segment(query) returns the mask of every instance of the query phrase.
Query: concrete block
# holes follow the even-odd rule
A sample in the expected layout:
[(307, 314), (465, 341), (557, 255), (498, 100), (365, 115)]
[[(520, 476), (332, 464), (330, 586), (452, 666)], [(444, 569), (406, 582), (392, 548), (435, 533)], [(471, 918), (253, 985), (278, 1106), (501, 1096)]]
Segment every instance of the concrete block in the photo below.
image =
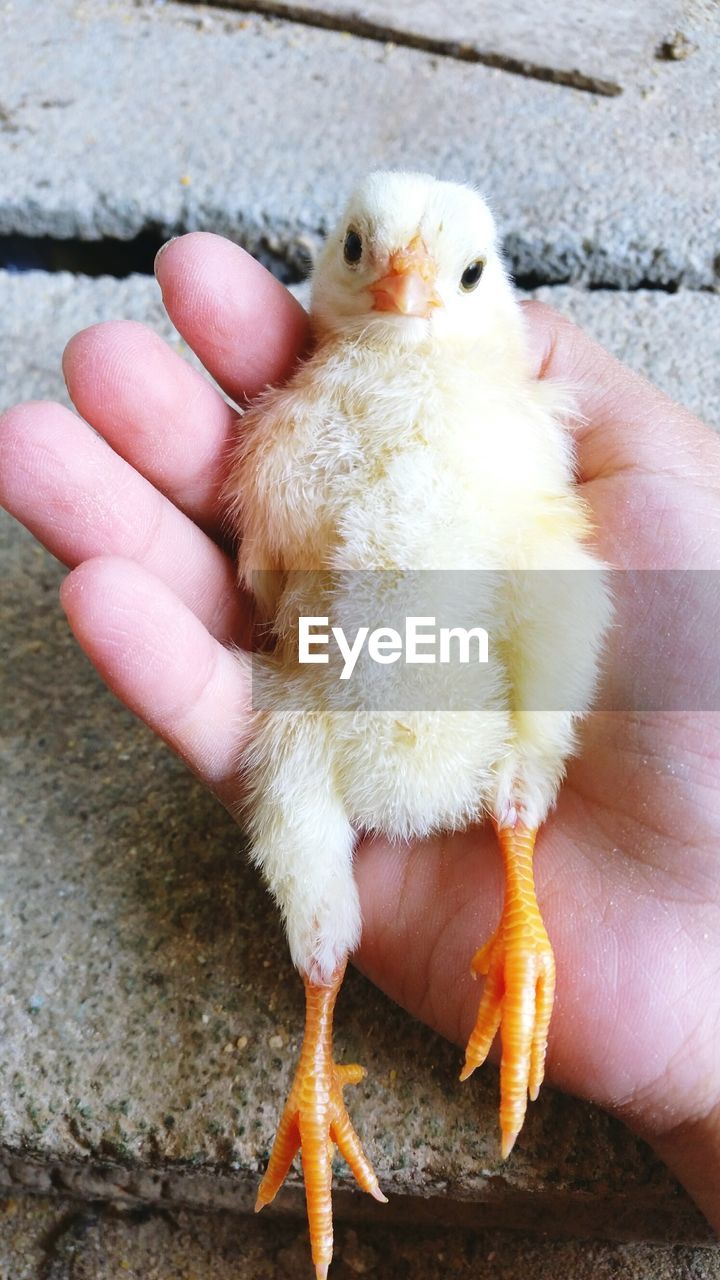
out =
[[(160, 1213), (126, 1212), (65, 1200), (26, 1196), (0, 1201), (0, 1276), (5, 1280), (119, 1280), (267, 1280), (309, 1280), (307, 1232), (291, 1221), (274, 1222), (228, 1214), (201, 1214), (180, 1210)], [(688, 1280), (720, 1280), (720, 1249), (584, 1242), (552, 1242), (515, 1233), (485, 1232), (478, 1234), (446, 1229), (398, 1229), (363, 1224), (341, 1226), (336, 1233), (336, 1254), (332, 1270), (333, 1280), (350, 1280), (359, 1275), (374, 1280), (527, 1280), (571, 1280)]]
[[(302, 997), (274, 910), (242, 854), (242, 837), (233, 822), (151, 735), (113, 701), (74, 645), (56, 601), (60, 567), (5, 516), (0, 522), (0, 706), (0, 849), (3, 907), (0, 923), (0, 961), (5, 975), (0, 994), (0, 1184), (7, 1188), (58, 1191), (86, 1199), (248, 1211), (289, 1081), (301, 1029)], [(353, 1094), (352, 1113), (392, 1203), (384, 1209), (352, 1192), (346, 1170), (338, 1168), (337, 1220), (500, 1227), (622, 1239), (707, 1241), (710, 1233), (693, 1206), (643, 1144), (601, 1112), (546, 1089), (531, 1112), (513, 1161), (506, 1165), (497, 1156), (497, 1073), (487, 1068), (462, 1089), (457, 1082), (459, 1051), (408, 1018), (353, 972), (341, 996), (337, 1027), (338, 1054), (367, 1064), (370, 1076)], [(0, 277), (0, 366), (6, 370), (1, 402), (61, 393), (58, 358), (70, 332), (97, 319), (129, 314), (167, 332), (152, 279), (95, 281), (32, 274)], [(717, 405), (718, 389), (692, 384), (668, 358), (680, 332), (705, 333), (720, 299), (698, 295), (658, 297), (587, 294), (581, 300), (562, 290), (562, 300), (606, 336), (628, 344), (651, 377), (663, 376), (691, 402)], [(280, 1212), (303, 1213), (298, 1177), (279, 1199)], [(634, 347), (627, 335), (638, 328), (640, 315), (648, 345)]]
[[(582, 326), (619, 357), (716, 428), (720, 428), (720, 363), (717, 358), (717, 334), (720, 323), (720, 297), (710, 292), (681, 291), (676, 294), (653, 291), (586, 290), (569, 287), (545, 287), (528, 294), (554, 306)], [(198, 364), (166, 317), (155, 281), (151, 277), (134, 276), (120, 281), (106, 276), (95, 280), (64, 273), (50, 274), (38, 271), (19, 274), (0, 272), (0, 411), (20, 399), (35, 397), (67, 400), (59, 362), (65, 343), (77, 329), (102, 320), (126, 317), (150, 324), (183, 355)], [(292, 290), (306, 305), (309, 291), (302, 284)]]
[(720, 38), (711, 6), (695, 5), (683, 27), (695, 50), (682, 62), (650, 62), (638, 81), (618, 98), (605, 98), (478, 65), (250, 14), (130, 0), (57, 1), (16, 0), (0, 9), (0, 234), (96, 239), (200, 227), (225, 232), (297, 275), (356, 177), (375, 166), (423, 169), (479, 185), (496, 209), (513, 269), (539, 282), (582, 281), (626, 288), (646, 283), (714, 287), (718, 284), (720, 157), (716, 71)]
[(720, 330), (720, 297), (714, 293), (683, 291), (673, 294), (657, 291), (636, 291), (586, 290), (569, 287), (545, 287), (534, 291), (532, 296), (554, 307), (573, 320), (627, 364), (716, 428), (720, 430), (720, 362), (718, 358), (718, 334)]
[(621, 92), (621, 82), (635, 78), (661, 47), (665, 37), (674, 31), (682, 6), (672, 0), (656, 0), (652, 6), (634, 3), (609, 7), (600, 0), (582, 0), (572, 5), (539, 4), (530, 0), (518, 0), (511, 6), (498, 3), (478, 7), (473, 0), (457, 0), (449, 7), (440, 0), (315, 0), (311, 5), (290, 0), (218, 0), (223, 8), (250, 9), (314, 25), (400, 43), (468, 61), (475, 61), (537, 78), (611, 94)]

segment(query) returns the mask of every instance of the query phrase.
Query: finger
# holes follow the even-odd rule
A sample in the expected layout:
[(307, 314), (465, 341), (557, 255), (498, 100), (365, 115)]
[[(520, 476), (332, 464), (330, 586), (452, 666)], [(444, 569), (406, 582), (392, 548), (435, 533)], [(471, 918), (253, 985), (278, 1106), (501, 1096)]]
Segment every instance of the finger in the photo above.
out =
[(168, 347), (162, 339), (142, 324), (126, 321), (97, 324), (73, 336), (63, 354), (63, 370), (70, 395), (80, 414), (102, 434), (112, 448), (190, 517), (211, 531), (219, 529), (222, 516), (219, 497), (228, 447), (233, 436), (237, 414), (206, 378)]
[(566, 318), (540, 302), (522, 303), (530, 342), (533, 372), (540, 378), (556, 379), (570, 390), (584, 419), (578, 423), (576, 433), (581, 474), (584, 480), (605, 476), (627, 468), (637, 468), (656, 473), (681, 474), (687, 481), (694, 466), (698, 479), (720, 481), (720, 452), (714, 432), (640, 376), (633, 372)]
[(479, 943), (494, 933), (503, 902), (503, 870), (491, 828), (472, 828), (451, 836), (438, 836), (416, 844), (390, 843), (377, 836), (363, 841), (356, 855), (355, 872), (363, 913), (363, 929), (360, 947), (353, 958), (366, 975), (406, 1009), (464, 1047), (478, 1018), (479, 988), (470, 973), (470, 961)]
[(159, 578), (133, 562), (114, 557), (86, 561), (66, 577), (61, 589), (61, 602), (77, 640), (106, 683), (125, 704), (171, 746), (201, 780), (218, 792), (225, 803), (232, 805), (239, 795), (237, 761), (249, 705), (249, 667), (239, 656), (227, 650), (213, 638), (195, 615)]
[(243, 634), (243, 619), (233, 566), (217, 545), (66, 408), (45, 401), (14, 407), (0, 418), (0, 503), (19, 520), (60, 560), (71, 566), (98, 555), (117, 555), (137, 561), (169, 586), (221, 640)]
[(244, 250), (224, 238), (208, 233), (195, 232), (175, 239), (162, 248), (156, 262), (156, 273), (165, 306), (173, 323), (219, 384), (239, 403), (286, 378), (297, 357), (307, 343), (309, 331), (307, 315), (287, 290)]

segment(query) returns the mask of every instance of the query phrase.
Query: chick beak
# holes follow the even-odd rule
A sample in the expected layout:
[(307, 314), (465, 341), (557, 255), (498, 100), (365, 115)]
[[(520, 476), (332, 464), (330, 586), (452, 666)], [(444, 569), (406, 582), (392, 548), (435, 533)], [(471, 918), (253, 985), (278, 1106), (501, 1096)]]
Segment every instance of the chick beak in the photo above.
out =
[(428, 319), (433, 308), (440, 306), (441, 302), (434, 287), (437, 277), (437, 267), (418, 233), (406, 247), (393, 253), (390, 258), (389, 272), (370, 287), (374, 299), (373, 310), (391, 313)]

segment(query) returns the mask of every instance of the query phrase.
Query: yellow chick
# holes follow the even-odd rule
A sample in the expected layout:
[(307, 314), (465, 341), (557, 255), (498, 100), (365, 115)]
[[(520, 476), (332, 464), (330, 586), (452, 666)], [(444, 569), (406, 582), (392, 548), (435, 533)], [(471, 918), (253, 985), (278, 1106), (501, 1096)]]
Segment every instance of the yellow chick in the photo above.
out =
[[(326, 1277), (332, 1256), (331, 1161), (335, 1143), (365, 1190), (385, 1200), (343, 1104), (343, 1086), (363, 1079), (363, 1068), (334, 1064), (332, 1014), (348, 958), (361, 937), (361, 915), (352, 866), (357, 832), (375, 830), (391, 838), (420, 838), (492, 817), (507, 874), (505, 902), (498, 929), (471, 962), (486, 980), (461, 1079), (483, 1062), (499, 1028), (502, 1040), (500, 1116), (503, 1154), (508, 1155), (542, 1081), (555, 975), (552, 949), (536, 902), (532, 864), (535, 835), (553, 803), (582, 717), (592, 703), (609, 606), (602, 571), (582, 576), (594, 585), (581, 598), (549, 571), (602, 570), (587, 546), (588, 516), (573, 483), (573, 450), (562, 392), (530, 376), (522, 314), (499, 256), (492, 214), (476, 191), (421, 174), (378, 172), (362, 181), (325, 246), (314, 273), (311, 309), (315, 346), (286, 386), (268, 391), (241, 419), (227, 492), (240, 540), (239, 571), (271, 633), (273, 652), (255, 662), (251, 743), (242, 762), (249, 780), (247, 819), (253, 856), (284, 915), (292, 958), (305, 983), (307, 1016), (300, 1062), (256, 1203), (259, 1210), (273, 1199), (301, 1148), (314, 1264), (318, 1280)], [(391, 685), (378, 685), (366, 651), (350, 698), (346, 667), (355, 624), (411, 611), (428, 573), (453, 586), (447, 598), (463, 600), (489, 638), (480, 705), (465, 705), (448, 669), (426, 693), (429, 668), (421, 658), (402, 685), (395, 627), (375, 638), (376, 672), (392, 672)], [(329, 657), (332, 624), (349, 639), (340, 665)], [(563, 699), (552, 701), (548, 690), (563, 687)], [(303, 635), (307, 660), (298, 660)]]

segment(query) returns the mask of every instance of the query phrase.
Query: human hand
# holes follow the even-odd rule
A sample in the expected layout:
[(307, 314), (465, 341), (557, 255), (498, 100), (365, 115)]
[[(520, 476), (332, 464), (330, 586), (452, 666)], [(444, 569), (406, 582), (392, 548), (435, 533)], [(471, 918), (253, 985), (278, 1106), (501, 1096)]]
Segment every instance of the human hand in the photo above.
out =
[[(20, 405), (0, 418), (0, 501), (73, 570), (62, 586), (62, 602), (80, 644), (117, 695), (172, 746), (230, 809), (236, 809), (243, 788), (236, 766), (249, 694), (248, 665), (226, 646), (248, 640), (248, 604), (237, 591), (233, 566), (222, 545), (219, 491), (235, 415), (212, 386), (141, 325), (122, 323), (97, 326), (76, 336), (65, 351), (64, 368), (72, 401), (111, 448), (65, 408), (49, 404)], [(720, 717), (708, 713), (598, 713), (588, 722), (583, 750), (537, 843), (538, 895), (558, 961), (558, 987), (548, 1055), (548, 1080), (623, 1116), (663, 1154), (716, 1226), (720, 1226), (720, 994), (720, 891), (716, 860), (720, 829)], [(586, 422), (577, 432), (583, 491), (595, 514), (601, 552), (617, 568), (717, 568), (720, 513), (720, 444), (709, 430), (631, 373), (550, 310), (531, 304), (526, 310), (540, 376), (558, 376), (576, 386)], [(500, 859), (491, 832), (473, 830), (406, 848), (368, 839), (358, 852), (357, 867), (365, 924), (358, 965), (390, 995), (444, 1034), (464, 1044), (475, 1019), (478, 991), (468, 976), (469, 958), (498, 922), (502, 891)], [(172, 321), (228, 394), (240, 402), (285, 375), (308, 337), (304, 313), (280, 285), (238, 248), (213, 236), (194, 233), (169, 244), (156, 270)], [(622, 664), (666, 663), (670, 680), (678, 654), (657, 652), (626, 599), (618, 600), (620, 627), (611, 644), (608, 676), (622, 681)], [(691, 683), (703, 673), (684, 663)]]

